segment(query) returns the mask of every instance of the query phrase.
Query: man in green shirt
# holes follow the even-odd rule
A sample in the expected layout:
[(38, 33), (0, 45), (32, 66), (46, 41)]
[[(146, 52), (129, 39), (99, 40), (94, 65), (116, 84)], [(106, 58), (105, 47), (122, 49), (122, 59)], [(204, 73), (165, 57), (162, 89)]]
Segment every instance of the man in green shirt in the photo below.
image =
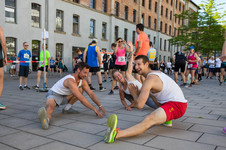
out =
[[(39, 87), (41, 75), (44, 70), (44, 47), (42, 44), (42, 51), (40, 53), (40, 61), (37, 74), (37, 85), (36, 85), (32, 87), (37, 90), (38, 88), (39, 90)], [(47, 72), (50, 71), (50, 54), (48, 50), (46, 49), (48, 49), (48, 45), (46, 43), (45, 58), (45, 67), (46, 71), (45, 76), (45, 82), (47, 88)]]

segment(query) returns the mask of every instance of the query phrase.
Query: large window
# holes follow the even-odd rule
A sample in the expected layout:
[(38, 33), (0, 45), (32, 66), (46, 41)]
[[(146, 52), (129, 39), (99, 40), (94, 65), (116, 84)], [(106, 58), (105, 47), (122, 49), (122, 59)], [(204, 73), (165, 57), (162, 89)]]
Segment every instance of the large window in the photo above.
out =
[(119, 16), (119, 2), (115, 2), (115, 16)]
[(41, 5), (34, 3), (32, 3), (31, 6), (32, 10), (31, 8), (31, 26), (34, 27), (40, 28), (40, 15)]
[(176, 0), (176, 8), (177, 10), (177, 5), (178, 1)]
[(165, 24), (165, 32), (167, 35), (167, 24)]
[(173, 4), (173, 0), (171, 0), (171, 7)]
[(169, 27), (169, 35), (171, 35), (171, 24)]
[(170, 41), (168, 44), (168, 51), (171, 51), (170, 45)]
[(161, 16), (163, 16), (163, 6), (161, 6)]
[(73, 15), (73, 33), (75, 34), (79, 34), (79, 16), (77, 15)]
[(126, 27), (124, 30), (124, 40), (127, 41), (128, 39), (128, 29)]
[(103, 12), (107, 12), (107, 0), (103, 0), (102, 3), (102, 8)]
[(133, 10), (133, 22), (136, 22), (136, 10)]
[(157, 13), (157, 2), (155, 2), (155, 13)]
[(162, 50), (162, 38), (160, 38), (160, 50)]
[(168, 8), (166, 8), (166, 15), (165, 15), (167, 19), (168, 17)]
[(8, 22), (12, 23), (16, 23), (16, 0), (5, 0), (5, 21)]
[(118, 39), (119, 27), (117, 26), (115, 26), (115, 31), (114, 38), (116, 42), (117, 37)]
[(63, 31), (63, 18), (64, 12), (62, 10), (58, 10), (57, 8), (56, 13), (56, 31)]
[(90, 0), (90, 8), (91, 8), (95, 9), (96, 7), (96, 0)]
[(151, 16), (149, 16), (148, 19), (148, 27), (151, 28)]
[(95, 37), (95, 21), (96, 20), (92, 19), (90, 21), (90, 37)]
[(145, 0), (142, 0), (142, 6), (145, 7)]
[(124, 19), (127, 20), (128, 20), (128, 6), (125, 6)]
[(160, 32), (162, 32), (162, 20), (160, 23)]
[(141, 19), (141, 23), (144, 24), (144, 14), (142, 14)]
[(179, 11), (181, 11), (181, 1), (179, 4)]
[[(32, 47), (31, 45), (32, 53), (32, 61), (39, 61), (40, 59), (40, 51), (41, 47), (40, 49), (41, 46), (40, 45), (41, 41), (36, 40), (32, 40)], [(38, 69), (38, 67), (39, 63), (37, 62), (33, 63), (32, 64), (32, 69), (33, 71), (37, 71)]]
[(166, 51), (166, 40), (164, 40), (164, 51)]
[(158, 20), (154, 19), (154, 30), (156, 30), (157, 26), (157, 21)]
[(106, 39), (107, 29), (107, 24), (108, 23), (104, 22), (102, 24), (102, 39)]
[(7, 51), (7, 58), (9, 61), (10, 57), (14, 54), (12, 53), (16, 54), (16, 38), (10, 37), (6, 37), (6, 41)]
[(56, 46), (56, 58), (61, 58), (62, 60), (63, 56), (63, 44), (59, 43), (57, 43)]
[(135, 38), (136, 38), (135, 35), (136, 37), (136, 32), (134, 30), (132, 33), (132, 42), (134, 45), (136, 41)]
[(152, 3), (151, 5), (152, 1), (153, 0), (149, 0), (149, 7), (150, 11), (151, 9)]
[(154, 35), (153, 40), (154, 46), (156, 43), (156, 37)]
[(170, 20), (172, 20), (172, 11), (170, 11)]

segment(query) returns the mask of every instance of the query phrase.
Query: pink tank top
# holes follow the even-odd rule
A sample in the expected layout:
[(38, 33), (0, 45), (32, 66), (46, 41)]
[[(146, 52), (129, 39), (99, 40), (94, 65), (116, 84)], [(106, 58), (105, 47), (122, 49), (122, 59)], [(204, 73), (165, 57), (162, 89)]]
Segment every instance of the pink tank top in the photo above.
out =
[(119, 49), (119, 47), (117, 47), (116, 60), (115, 65), (126, 65), (125, 55), (126, 51), (124, 46), (123, 49)]
[[(189, 54), (188, 56), (188, 60), (196, 60), (195, 55), (195, 54), (194, 52), (192, 56), (191, 57), (189, 52)], [(188, 64), (192, 64), (193, 65), (192, 68), (197, 68), (197, 62), (188, 62)]]

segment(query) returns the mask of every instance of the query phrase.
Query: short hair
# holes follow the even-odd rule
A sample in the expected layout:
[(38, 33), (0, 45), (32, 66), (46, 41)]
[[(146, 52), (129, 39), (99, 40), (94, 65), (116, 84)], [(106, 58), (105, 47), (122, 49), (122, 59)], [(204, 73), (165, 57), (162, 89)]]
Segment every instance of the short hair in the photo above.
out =
[(26, 45), (24, 44), (29, 42), (23, 42), (23, 46)]
[(106, 52), (106, 48), (101, 48), (103, 49), (101, 50)]
[(115, 74), (117, 72), (121, 73), (118, 71), (120, 70), (114, 69), (112, 72), (112, 76), (115, 81), (114, 73)]
[(113, 43), (112, 42), (111, 47), (116, 47), (116, 45), (117, 44)]
[(144, 31), (144, 25), (140, 23), (136, 25), (136, 29), (137, 27), (140, 31)]
[(76, 53), (80, 52), (82, 51), (78, 48), (76, 51)]
[(151, 47), (153, 47), (153, 44), (150, 40), (149, 45)]
[(119, 37), (115, 40), (117, 41), (123, 38)]
[(143, 59), (142, 60), (145, 65), (148, 61), (149, 64), (149, 60), (147, 56), (145, 55), (140, 55), (136, 57), (135, 60)]
[(84, 68), (89, 69), (90, 69), (90, 67), (87, 63), (83, 62), (79, 62), (77, 65), (77, 68), (78, 66), (79, 70), (83, 70)]

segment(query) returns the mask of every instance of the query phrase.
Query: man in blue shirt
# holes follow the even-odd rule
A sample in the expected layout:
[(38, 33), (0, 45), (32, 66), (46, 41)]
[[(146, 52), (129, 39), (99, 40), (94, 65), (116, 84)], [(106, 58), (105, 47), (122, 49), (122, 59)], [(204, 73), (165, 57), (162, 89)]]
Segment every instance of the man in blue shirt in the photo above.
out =
[[(26, 89), (30, 89), (27, 85), (27, 79), (29, 71), (29, 62), (21, 62), (20, 65), (19, 73), (20, 81), (19, 89), (22, 90), (23, 90), (22, 84), (23, 76), (24, 78), (24, 88)], [(30, 49), (29, 51), (28, 48), (29, 44), (26, 42), (23, 43), (24, 49), (20, 50), (18, 56), (18, 60), (21, 61), (30, 61), (31, 55)]]

